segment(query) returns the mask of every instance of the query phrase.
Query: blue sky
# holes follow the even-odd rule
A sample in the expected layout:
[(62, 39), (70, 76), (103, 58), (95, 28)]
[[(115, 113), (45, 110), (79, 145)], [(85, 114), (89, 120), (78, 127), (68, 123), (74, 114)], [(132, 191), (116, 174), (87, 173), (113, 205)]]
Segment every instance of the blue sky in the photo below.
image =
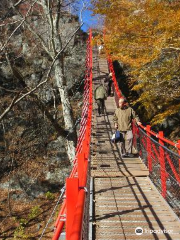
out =
[(96, 25), (97, 25), (98, 22), (97, 21), (96, 16), (91, 16), (92, 12), (93, 11), (87, 10), (85, 10), (83, 14), (83, 18), (84, 24), (82, 27), (83, 30), (86, 31), (90, 28)]
[[(88, 31), (89, 28), (94, 27), (98, 24), (98, 21), (96, 16), (90, 16), (92, 15), (92, 11), (90, 10), (84, 10), (82, 16), (82, 17), (84, 24), (82, 27), (82, 28), (84, 31)], [(87, 1), (83, 1), (89, 4), (90, 7), (90, 0), (85, 0)], [(82, 3), (80, 0), (79, 5), (80, 3), (80, 8), (82, 7)]]

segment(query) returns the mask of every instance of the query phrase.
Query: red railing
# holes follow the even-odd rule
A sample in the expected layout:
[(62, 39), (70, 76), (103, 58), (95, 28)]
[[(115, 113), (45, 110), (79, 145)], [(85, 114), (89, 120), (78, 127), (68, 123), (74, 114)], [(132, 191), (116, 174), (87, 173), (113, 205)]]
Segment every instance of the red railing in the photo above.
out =
[[(133, 131), (133, 145), (139, 152), (139, 154), (146, 164), (149, 170), (151, 178), (158, 188), (158, 182), (160, 182), (159, 189), (162, 195), (170, 204), (170, 205), (174, 207), (176, 212), (180, 211), (180, 207), (177, 203), (180, 198), (180, 140), (176, 143), (175, 143), (168, 139), (164, 137), (162, 130), (157, 133), (151, 130), (151, 126), (147, 125), (146, 127), (142, 125), (138, 126), (135, 122), (132, 123)], [(108, 57), (109, 70), (112, 74), (112, 78), (113, 80), (116, 93), (115, 95), (116, 105), (120, 97), (123, 97), (118, 85), (115, 74), (112, 61), (110, 57)]]
[[(159, 133), (157, 133), (151, 130), (151, 126), (149, 125), (148, 124), (145, 128), (142, 124), (139, 128), (134, 122), (133, 125), (134, 145), (137, 149), (138, 147), (138, 139), (140, 136), (141, 142), (140, 144), (139, 142), (139, 146), (141, 145), (140, 149), (142, 150), (142, 147), (147, 153), (147, 161), (146, 165), (148, 166), (150, 174), (154, 174), (154, 165), (155, 165), (159, 164), (160, 168), (160, 173), (159, 173), (161, 181), (161, 193), (164, 198), (168, 197), (167, 196), (167, 180), (171, 178), (172, 177), (179, 185), (180, 183), (180, 154), (179, 156), (180, 150), (180, 140), (176, 143), (175, 143), (164, 137), (163, 131), (159, 131)], [(142, 151), (141, 152), (141, 156), (143, 157)]]
[(86, 67), (85, 82), (83, 99), (84, 104), (83, 104), (81, 121), (80, 126), (79, 135), (76, 150), (76, 154), (72, 170), (70, 176), (66, 180), (66, 189), (63, 203), (55, 224), (55, 231), (52, 240), (58, 240), (62, 232), (65, 223), (66, 239), (71, 240), (80, 240), (82, 236), (82, 226), (85, 200), (86, 196), (86, 188), (88, 165), (88, 161), (90, 148), (91, 134), (92, 105), (93, 101), (92, 94), (92, 47), (91, 43), (92, 37), (92, 33), (90, 29), (87, 45)]

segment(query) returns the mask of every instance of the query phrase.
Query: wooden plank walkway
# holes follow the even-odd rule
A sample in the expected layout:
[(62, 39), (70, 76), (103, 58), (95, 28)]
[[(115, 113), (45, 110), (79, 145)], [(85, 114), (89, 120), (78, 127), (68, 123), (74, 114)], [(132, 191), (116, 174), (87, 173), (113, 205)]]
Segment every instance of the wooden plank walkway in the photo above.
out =
[[(118, 146), (113, 147), (110, 139), (114, 131), (112, 118), (116, 107), (113, 97), (108, 97), (105, 104), (106, 106), (106, 112), (102, 117), (97, 116), (97, 107), (95, 101), (93, 104), (93, 117), (92, 144), (91, 167), (91, 176), (93, 177), (94, 187), (94, 202), (93, 239), (99, 240), (112, 239), (110, 240), (121, 239), (129, 240), (134, 239), (167, 239), (180, 240), (180, 221), (162, 197), (150, 180), (148, 176), (149, 174), (148, 170), (140, 158), (127, 158), (121, 159)], [(102, 58), (99, 59), (94, 50), (93, 65), (93, 87), (95, 88), (108, 72), (107, 60)], [(134, 230), (138, 227), (142, 227), (143, 231), (142, 235), (137, 235)]]

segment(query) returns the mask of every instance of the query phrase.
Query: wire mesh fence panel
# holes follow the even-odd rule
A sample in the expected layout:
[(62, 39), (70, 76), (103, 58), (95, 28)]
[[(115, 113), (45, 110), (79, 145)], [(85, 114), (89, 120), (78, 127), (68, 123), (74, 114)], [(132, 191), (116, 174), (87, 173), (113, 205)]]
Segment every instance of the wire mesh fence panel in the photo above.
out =
[(173, 208), (178, 215), (180, 216), (180, 181), (179, 166), (179, 162), (180, 156), (179, 156), (176, 154), (167, 149), (165, 150), (166, 168), (167, 176), (166, 181), (167, 191), (166, 198), (168, 202)]
[(152, 142), (151, 140), (151, 155), (152, 167), (152, 171), (150, 173), (150, 177), (153, 182), (159, 191), (161, 192), (161, 166), (159, 160), (159, 144), (158, 146), (157, 142)]
[(147, 156), (147, 150), (146, 148), (147, 144), (147, 140), (146, 136), (142, 130), (140, 128), (139, 130), (139, 135), (137, 139), (137, 149), (141, 158), (144, 162), (147, 167), (148, 167)]
[(84, 216), (83, 220), (82, 233), (82, 239), (84, 240), (88, 240), (89, 238), (89, 219), (90, 221), (89, 213), (90, 197), (90, 163), (89, 165), (87, 175), (87, 182), (86, 187), (87, 189), (85, 202), (84, 209)]
[[(159, 191), (176, 213), (180, 217), (180, 156), (176, 152), (169, 149), (155, 140), (156, 137), (148, 136), (145, 131), (140, 128), (133, 126), (134, 139), (133, 142), (134, 146), (138, 151), (141, 158), (145, 164), (149, 169), (149, 176), (152, 181)], [(149, 147), (148, 145), (149, 142)]]

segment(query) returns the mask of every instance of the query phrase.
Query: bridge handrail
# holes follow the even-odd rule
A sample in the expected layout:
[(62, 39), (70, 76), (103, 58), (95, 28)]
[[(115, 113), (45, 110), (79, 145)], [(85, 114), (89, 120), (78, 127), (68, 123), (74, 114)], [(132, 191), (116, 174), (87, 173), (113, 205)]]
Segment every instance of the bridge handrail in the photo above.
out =
[(55, 228), (54, 234), (52, 240), (58, 240), (62, 232), (65, 222), (66, 224), (65, 228), (66, 234), (66, 239), (70, 240), (81, 239), (82, 233), (82, 223), (83, 219), (84, 207), (86, 195), (86, 187), (88, 166), (88, 162), (90, 147), (91, 125), (93, 101), (92, 94), (92, 47), (91, 43), (92, 39), (92, 33), (90, 29), (89, 36), (87, 43), (86, 68), (85, 80), (84, 93), (83, 97), (84, 99), (84, 103), (82, 109), (82, 114), (79, 133), (76, 150), (76, 155), (73, 163), (73, 167), (71, 172), (69, 176), (66, 180), (66, 190), (63, 202), (54, 226)]
[(146, 127), (141, 124), (140, 123), (139, 127), (152, 135), (156, 138), (161, 140), (166, 143), (178, 149), (180, 149), (180, 143), (179, 141), (177, 142), (176, 143), (166, 138), (161, 136), (160, 134), (148, 129), (146, 125)]

